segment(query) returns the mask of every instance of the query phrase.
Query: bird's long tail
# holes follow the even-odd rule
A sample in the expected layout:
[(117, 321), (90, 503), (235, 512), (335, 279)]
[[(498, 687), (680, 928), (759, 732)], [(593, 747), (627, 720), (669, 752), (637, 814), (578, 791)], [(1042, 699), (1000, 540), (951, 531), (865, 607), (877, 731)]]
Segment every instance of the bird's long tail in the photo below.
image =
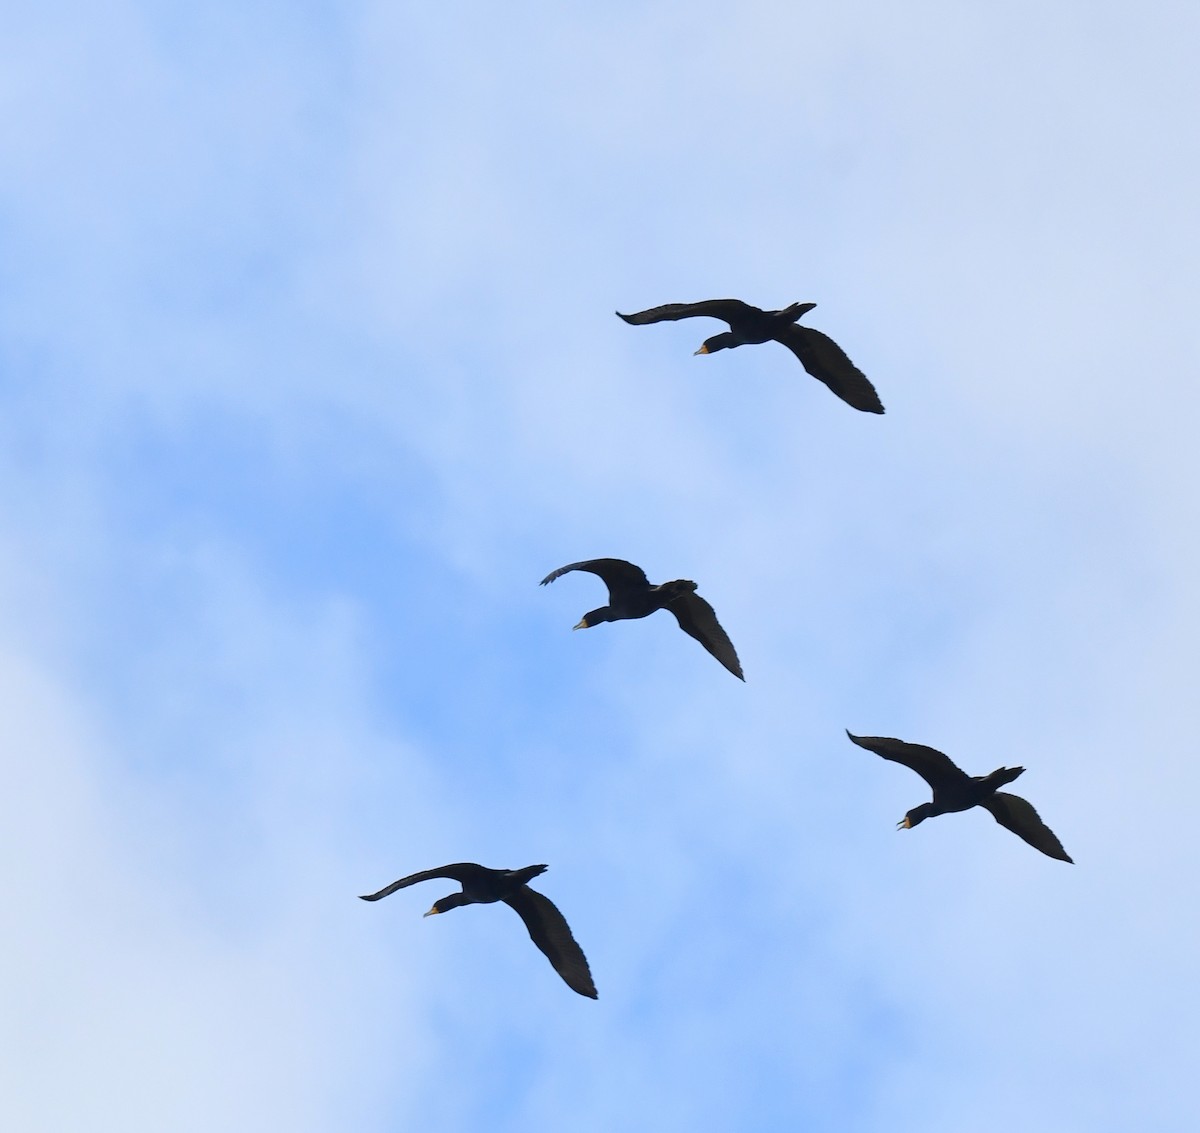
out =
[(816, 303), (810, 302), (796, 302), (784, 309), (781, 313), (787, 320), (793, 322), (799, 319), (802, 315), (815, 308)]
[(1025, 767), (1002, 767), (993, 772), (987, 777), (990, 782), (994, 782), (997, 788), (1013, 782), (1017, 778), (1024, 772)]

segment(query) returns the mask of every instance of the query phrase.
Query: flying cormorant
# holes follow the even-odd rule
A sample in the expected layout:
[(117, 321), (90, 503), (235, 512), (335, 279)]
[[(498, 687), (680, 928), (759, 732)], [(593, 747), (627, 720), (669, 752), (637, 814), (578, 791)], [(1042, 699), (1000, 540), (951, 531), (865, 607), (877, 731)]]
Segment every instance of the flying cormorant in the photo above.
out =
[(695, 354), (710, 354), (723, 349), (773, 340), (784, 345), (796, 355), (808, 373), (822, 382), (841, 399), (860, 411), (883, 415), (884, 408), (873, 385), (833, 340), (818, 330), (797, 324), (796, 320), (815, 307), (815, 303), (795, 303), (782, 310), (766, 311), (735, 299), (719, 299), (690, 303), (667, 304), (629, 315), (616, 312), (627, 324), (639, 325), (704, 316), (713, 317), (728, 322), (730, 330), (706, 339)]
[(695, 593), (697, 585), (694, 581), (678, 579), (652, 587), (641, 568), (627, 561), (613, 558), (601, 558), (566, 565), (547, 575), (539, 585), (545, 585), (570, 571), (585, 571), (600, 576), (609, 590), (609, 605), (588, 612), (573, 629), (590, 628), (602, 622), (643, 618), (660, 609), (667, 609), (674, 615), (683, 631), (701, 643), (723, 666), (740, 679), (745, 680), (733, 643), (718, 622), (713, 607)]
[(405, 876), (373, 894), (360, 897), (366, 901), (376, 901), (406, 887), (434, 878), (448, 878), (461, 884), (462, 891), (437, 900), (425, 916), (442, 913), (462, 905), (503, 901), (516, 911), (523, 921), (531, 938), (569, 987), (581, 995), (595, 999), (597, 994), (586, 958), (574, 938), (564, 917), (548, 898), (527, 886), (530, 880), (546, 871), (546, 864), (531, 865), (517, 870), (492, 869), (473, 863), (455, 863)]
[(895, 738), (855, 736), (847, 731), (847, 735), (855, 744), (888, 760), (902, 764), (919, 774), (933, 789), (933, 801), (909, 810), (897, 828), (910, 829), (930, 817), (980, 806), (988, 810), (999, 823), (1048, 856), (1066, 862), (1072, 862), (1058, 839), (1040, 818), (1033, 806), (1021, 797), (998, 790), (1002, 786), (1011, 782), (1024, 772), (1024, 767), (1000, 768), (985, 776), (968, 776), (945, 754), (930, 747), (905, 742)]

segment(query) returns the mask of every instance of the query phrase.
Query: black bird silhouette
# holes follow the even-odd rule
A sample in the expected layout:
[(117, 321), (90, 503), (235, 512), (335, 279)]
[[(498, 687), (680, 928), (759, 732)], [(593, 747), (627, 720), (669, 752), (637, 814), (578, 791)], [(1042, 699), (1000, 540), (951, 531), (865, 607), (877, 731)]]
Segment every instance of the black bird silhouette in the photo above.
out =
[(1026, 768), (1000, 768), (985, 776), (969, 777), (945, 754), (930, 747), (905, 742), (895, 738), (855, 736), (847, 731), (847, 735), (855, 744), (888, 760), (902, 764), (919, 774), (932, 788), (933, 800), (909, 811), (897, 827), (906, 829), (914, 827), (927, 818), (980, 806), (988, 810), (1000, 824), (1046, 855), (1061, 861), (1072, 862), (1057, 837), (1043, 822), (1032, 805), (1021, 797), (998, 790), (1022, 774)]
[(570, 564), (553, 571), (539, 583), (545, 586), (567, 572), (584, 571), (600, 576), (609, 590), (609, 605), (588, 612), (573, 629), (590, 628), (602, 622), (643, 618), (660, 609), (667, 609), (674, 615), (681, 629), (702, 644), (723, 666), (740, 679), (745, 680), (733, 643), (719, 623), (712, 607), (695, 593), (698, 584), (689, 580), (674, 580), (652, 587), (641, 568), (627, 561), (613, 558), (601, 558)]
[(595, 999), (597, 994), (586, 958), (574, 938), (564, 917), (548, 898), (527, 886), (530, 880), (546, 871), (546, 864), (531, 865), (517, 870), (492, 869), (473, 863), (455, 863), (416, 873), (400, 879), (373, 894), (360, 897), (366, 901), (376, 901), (398, 890), (430, 879), (445, 878), (461, 883), (462, 891), (437, 900), (425, 916), (442, 913), (462, 905), (503, 901), (516, 911), (523, 921), (531, 938), (569, 987), (581, 995)]
[(797, 319), (815, 307), (815, 303), (795, 303), (782, 310), (766, 311), (735, 299), (718, 299), (692, 303), (672, 303), (628, 315), (615, 313), (632, 326), (704, 316), (712, 317), (728, 322), (730, 330), (706, 339), (695, 354), (709, 354), (724, 349), (774, 340), (785, 346), (795, 354), (808, 373), (822, 382), (841, 399), (859, 411), (883, 414), (884, 408), (873, 385), (833, 340), (818, 330), (797, 324)]

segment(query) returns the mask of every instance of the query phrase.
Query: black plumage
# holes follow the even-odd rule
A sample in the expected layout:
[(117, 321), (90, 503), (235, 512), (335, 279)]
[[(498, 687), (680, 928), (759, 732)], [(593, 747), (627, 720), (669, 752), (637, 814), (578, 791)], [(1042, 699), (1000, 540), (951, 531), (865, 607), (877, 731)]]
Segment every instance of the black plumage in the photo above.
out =
[(717, 318), (729, 324), (730, 330), (706, 339), (695, 354), (709, 354), (724, 349), (774, 340), (785, 346), (795, 354), (809, 374), (821, 381), (838, 397), (860, 411), (883, 415), (884, 408), (873, 385), (833, 340), (818, 330), (798, 324), (796, 320), (815, 307), (815, 303), (795, 303), (782, 310), (766, 311), (735, 299), (719, 299), (690, 303), (667, 304), (629, 315), (616, 312), (627, 324), (639, 325), (704, 316)]
[(613, 558), (601, 558), (567, 565), (552, 572), (539, 583), (545, 586), (569, 571), (583, 571), (595, 574), (603, 580), (609, 591), (609, 604), (587, 613), (573, 629), (590, 628), (602, 622), (643, 618), (660, 609), (669, 610), (675, 617), (681, 629), (702, 644), (723, 666), (740, 679), (745, 680), (733, 643), (719, 623), (712, 606), (696, 594), (697, 584), (689, 580), (675, 580), (652, 586), (641, 568), (627, 561)]
[(400, 879), (373, 894), (360, 897), (366, 901), (376, 901), (406, 887), (434, 878), (446, 878), (461, 883), (462, 891), (437, 900), (425, 916), (438, 914), (466, 904), (504, 902), (516, 911), (524, 923), (531, 938), (569, 987), (581, 995), (595, 999), (597, 994), (586, 958), (574, 938), (564, 917), (548, 898), (528, 886), (529, 881), (549, 868), (543, 864), (529, 866), (516, 870), (492, 869), (473, 863), (453, 863), (445, 866), (416, 873)]
[(933, 748), (892, 738), (855, 736), (847, 731), (847, 735), (855, 744), (886, 759), (906, 766), (924, 778), (933, 791), (933, 800), (910, 810), (899, 824), (900, 828), (912, 828), (927, 818), (980, 806), (989, 811), (998, 822), (1044, 854), (1061, 861), (1072, 862), (1057, 837), (1041, 819), (1032, 805), (1023, 798), (997, 789), (1016, 779), (1026, 769), (1002, 767), (985, 776), (968, 776), (945, 754)]

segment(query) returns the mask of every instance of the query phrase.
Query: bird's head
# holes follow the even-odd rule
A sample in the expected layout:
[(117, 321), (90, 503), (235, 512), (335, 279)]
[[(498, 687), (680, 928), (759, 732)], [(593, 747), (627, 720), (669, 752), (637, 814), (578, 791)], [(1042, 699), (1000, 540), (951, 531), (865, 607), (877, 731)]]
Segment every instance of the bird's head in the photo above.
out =
[(694, 352), (696, 355), (713, 353), (723, 349), (736, 347), (739, 343), (734, 335), (730, 332), (723, 332), (704, 341), (698, 350)]
[(598, 624), (603, 622), (612, 620), (610, 614), (611, 612), (609, 607), (602, 607), (589, 612), (572, 628), (575, 630), (592, 628)]
[(931, 809), (931, 804), (925, 803), (907, 812), (903, 820), (897, 824), (897, 829), (911, 829), (923, 821), (930, 816)]
[(471, 903), (462, 891), (437, 900), (430, 909), (423, 915), (426, 917), (443, 913), (466, 904)]

